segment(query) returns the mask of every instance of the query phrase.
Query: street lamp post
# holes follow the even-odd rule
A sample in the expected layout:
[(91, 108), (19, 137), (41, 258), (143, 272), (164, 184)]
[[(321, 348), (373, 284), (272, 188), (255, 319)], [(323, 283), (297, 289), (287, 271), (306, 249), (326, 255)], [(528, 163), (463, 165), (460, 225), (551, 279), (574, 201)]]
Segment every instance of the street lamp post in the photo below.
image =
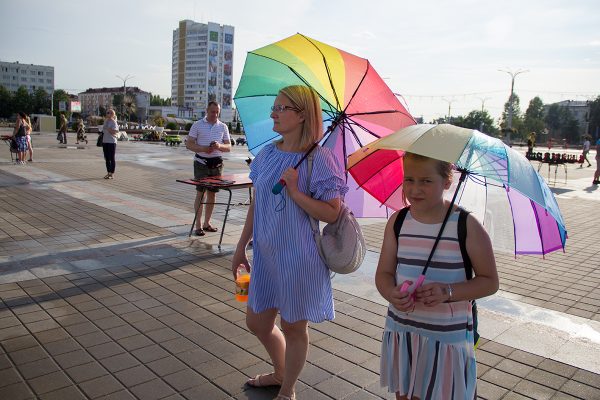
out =
[(507, 127), (507, 139), (508, 145), (510, 145), (512, 128), (513, 111), (514, 97), (514, 83), (516, 76), (522, 73), (529, 72), (529, 70), (519, 70), (515, 71), (507, 70), (497, 70), (499, 71), (508, 73), (511, 77), (511, 90), (509, 100), (509, 105)]
[(450, 123), (451, 109), (451, 104), (457, 100), (451, 99), (450, 100), (443, 98), (442, 100), (447, 102), (448, 104), (448, 110), (447, 123)]
[(126, 83), (128, 79), (134, 78), (134, 76), (130, 75), (126, 75), (124, 78), (118, 75), (115, 76), (123, 81), (123, 90), (122, 109), (122, 115), (126, 114), (125, 113), (125, 105), (126, 87)]

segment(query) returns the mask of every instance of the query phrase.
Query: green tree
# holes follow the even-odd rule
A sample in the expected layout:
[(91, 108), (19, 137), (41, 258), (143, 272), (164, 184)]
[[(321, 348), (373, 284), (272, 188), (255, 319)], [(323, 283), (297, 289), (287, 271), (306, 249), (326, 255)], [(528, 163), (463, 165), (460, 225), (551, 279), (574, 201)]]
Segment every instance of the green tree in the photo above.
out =
[(125, 96), (123, 101), (124, 105), (125, 112), (128, 120), (133, 120), (137, 121), (136, 110), (137, 112), (137, 105), (135, 96), (129, 94)]
[(30, 115), (31, 111), (32, 105), (31, 97), (28, 91), (24, 86), (20, 86), (14, 94), (12, 99), (13, 107), (12, 107), (15, 112), (24, 112)]
[(543, 109), (544, 105), (541, 99), (537, 96), (530, 100), (529, 105), (525, 113), (523, 124), (524, 134), (528, 135), (529, 133), (534, 132), (539, 133), (543, 131), (545, 127), (544, 118), (544, 113)]
[(114, 94), (113, 97), (112, 105), (115, 111), (115, 112), (123, 114), (124, 99), (124, 95), (122, 94)]
[(50, 98), (48, 93), (42, 88), (37, 88), (32, 95), (32, 113), (50, 114)]
[[(59, 105), (61, 101), (62, 101), (68, 104), (69, 100), (69, 96), (67, 92), (61, 89), (57, 89), (59, 90), (54, 91), (53, 98), (54, 100), (53, 105), (54, 103), (53, 110), (53, 115), (56, 117), (58, 122), (60, 116)], [(64, 113), (68, 119), (70, 115), (70, 113), (65, 111), (61, 113)]]
[(577, 143), (580, 141), (579, 128), (579, 123), (572, 114), (568, 107), (563, 107), (553, 103), (548, 109), (547, 113), (544, 119), (544, 121), (550, 132), (550, 136), (554, 139), (566, 139), (570, 143)]
[(588, 117), (589, 125), (588, 132), (586, 132), (596, 138), (600, 138), (600, 95), (597, 98), (589, 103), (589, 113)]
[[(520, 99), (518, 95), (513, 94), (513, 102), (512, 123), (512, 127), (511, 140), (514, 140), (518, 138), (524, 139), (524, 131), (523, 118), (520, 109)], [(508, 118), (510, 107), (510, 101), (507, 101), (504, 106), (504, 110), (501, 117), (500, 126), (503, 132), (508, 128)]]
[(150, 104), (152, 106), (170, 106), (171, 104), (171, 98), (167, 98), (163, 99), (158, 95), (151, 95)]
[(465, 127), (478, 130), (493, 136), (498, 132), (498, 129), (495, 127), (493, 118), (489, 114), (487, 111), (472, 110), (464, 119)]
[(0, 85), (0, 117), (4, 118), (8, 118), (12, 115), (14, 111), (13, 106), (13, 96), (11, 92), (7, 89), (4, 86)]
[(559, 137), (560, 133), (561, 123), (561, 107), (557, 104), (551, 104), (548, 108), (544, 121), (549, 131), (549, 138), (555, 139)]

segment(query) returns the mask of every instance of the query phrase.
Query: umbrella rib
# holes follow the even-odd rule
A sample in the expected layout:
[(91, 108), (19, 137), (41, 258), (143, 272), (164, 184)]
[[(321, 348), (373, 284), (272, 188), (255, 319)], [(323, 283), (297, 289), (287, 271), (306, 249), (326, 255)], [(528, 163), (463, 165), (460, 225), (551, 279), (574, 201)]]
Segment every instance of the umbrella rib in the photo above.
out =
[(301, 34), (298, 34), (301, 36), (315, 47), (320, 54), (321, 54), (323, 61), (327, 74), (328, 79), (337, 104), (337, 109), (339, 110), (341, 108), (338, 96), (332, 81), (331, 73), (326, 59), (323, 53), (322, 52), (311, 39)]
[[(336, 108), (328, 101), (316, 90), (296, 71), (288, 65), (276, 59), (259, 54), (252, 52), (248, 52), (258, 57), (265, 58), (278, 63), (286, 67), (295, 75), (307, 86), (314, 90), (317, 94), (321, 100), (322, 100), (331, 107), (337, 110), (340, 107)], [(334, 94), (338, 103), (337, 95), (334, 90)], [(274, 96), (270, 94), (266, 96)], [(246, 96), (249, 97), (255, 97), (253, 96)], [(247, 97), (242, 97), (245, 98)]]

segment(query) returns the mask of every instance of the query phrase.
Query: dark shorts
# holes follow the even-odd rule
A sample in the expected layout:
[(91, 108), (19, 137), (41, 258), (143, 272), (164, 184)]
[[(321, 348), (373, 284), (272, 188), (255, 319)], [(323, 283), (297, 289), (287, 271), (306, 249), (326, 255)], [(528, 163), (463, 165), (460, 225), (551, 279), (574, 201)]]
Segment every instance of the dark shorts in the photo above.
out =
[[(222, 175), (223, 170), (223, 166), (216, 168), (209, 168), (205, 165), (197, 161), (194, 161), (194, 179), (200, 179), (206, 177), (214, 176), (218, 176)], [(200, 192), (204, 192), (206, 190), (196, 185), (196, 190)], [(210, 189), (209, 191), (217, 193), (218, 189)]]

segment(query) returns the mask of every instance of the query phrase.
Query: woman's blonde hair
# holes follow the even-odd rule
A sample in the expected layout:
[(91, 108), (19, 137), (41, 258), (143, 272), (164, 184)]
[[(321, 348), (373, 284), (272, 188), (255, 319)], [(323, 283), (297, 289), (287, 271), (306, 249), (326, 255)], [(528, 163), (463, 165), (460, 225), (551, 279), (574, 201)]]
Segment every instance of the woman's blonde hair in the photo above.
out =
[(115, 113), (114, 109), (110, 108), (112, 109), (108, 109), (106, 113), (107, 113), (107, 116), (109, 112), (112, 112), (112, 117), (110, 118), (116, 120), (116, 111)]
[(282, 88), (279, 92), (288, 98), (294, 107), (303, 113), (304, 119), (300, 144), (303, 150), (307, 150), (313, 143), (320, 141), (323, 135), (323, 124), (322, 115), (319, 98), (316, 92), (309, 87), (301, 85), (293, 85)]

